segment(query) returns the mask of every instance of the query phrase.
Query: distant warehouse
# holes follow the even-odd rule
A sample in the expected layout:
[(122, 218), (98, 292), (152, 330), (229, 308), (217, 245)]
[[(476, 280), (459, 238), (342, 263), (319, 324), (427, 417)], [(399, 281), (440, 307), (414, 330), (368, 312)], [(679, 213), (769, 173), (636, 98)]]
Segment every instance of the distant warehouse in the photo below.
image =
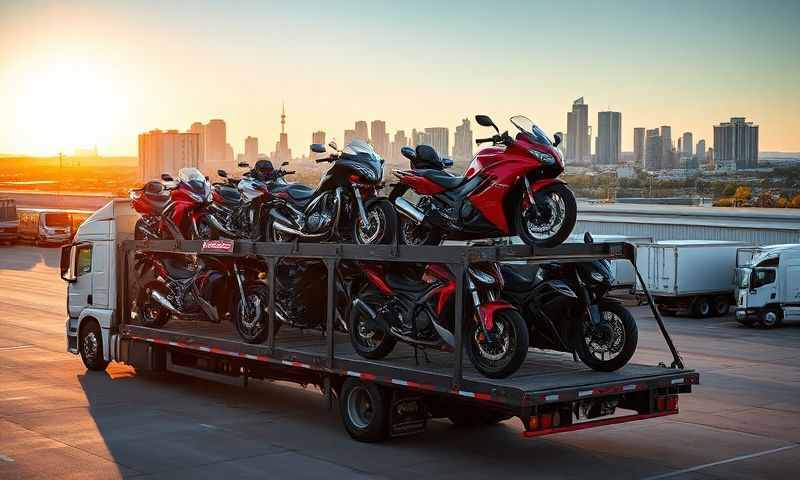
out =
[(578, 217), (574, 233), (589, 232), (600, 235), (620, 235), (642, 237), (651, 237), (655, 240), (719, 240), (742, 241), (759, 245), (790, 243), (800, 243), (800, 209), (725, 208), (721, 207), (702, 207), (667, 205), (621, 204), (582, 204), (578, 205)]

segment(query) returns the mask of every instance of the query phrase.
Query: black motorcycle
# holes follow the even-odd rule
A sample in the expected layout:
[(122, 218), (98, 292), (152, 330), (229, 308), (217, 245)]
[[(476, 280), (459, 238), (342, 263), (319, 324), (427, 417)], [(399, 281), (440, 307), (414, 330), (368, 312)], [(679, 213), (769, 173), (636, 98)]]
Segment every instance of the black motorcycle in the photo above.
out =
[[(505, 285), (502, 295), (521, 311), (528, 325), (532, 347), (568, 352), (578, 356), (589, 368), (600, 371), (614, 371), (624, 366), (634, 354), (638, 340), (638, 330), (633, 316), (619, 301), (606, 296), (615, 280), (608, 260), (595, 260), (588, 262), (547, 263), (540, 265), (503, 265), (502, 269)], [(584, 241), (591, 243), (592, 237), (587, 233)]]
[[(332, 141), (329, 145), (335, 150), (330, 156), (316, 160), (317, 163), (328, 162), (332, 164), (316, 189), (297, 183), (273, 184), (269, 190), (275, 197), (267, 230), (267, 240), (281, 242), (295, 240), (325, 240), (349, 242), (353, 241), (359, 244), (389, 244), (394, 240), (397, 220), (394, 208), (387, 198), (378, 196), (378, 190), (382, 187), (383, 169), (383, 159), (368, 145), (360, 141), (354, 141), (340, 152)], [(326, 146), (319, 144), (313, 144), (310, 149), (316, 153), (326, 153)]]
[[(137, 252), (135, 256), (135, 268), (139, 281), (139, 288), (134, 307), (137, 323), (147, 327), (161, 328), (172, 318), (188, 321), (208, 321), (216, 323), (229, 318), (235, 325), (240, 336), (249, 343), (260, 343), (266, 338), (268, 329), (267, 307), (268, 303), (267, 288), (263, 281), (266, 269), (261, 267), (255, 262), (248, 262), (245, 267), (236, 260), (204, 255), (168, 254), (149, 252)], [(280, 326), (276, 321), (276, 329)]]

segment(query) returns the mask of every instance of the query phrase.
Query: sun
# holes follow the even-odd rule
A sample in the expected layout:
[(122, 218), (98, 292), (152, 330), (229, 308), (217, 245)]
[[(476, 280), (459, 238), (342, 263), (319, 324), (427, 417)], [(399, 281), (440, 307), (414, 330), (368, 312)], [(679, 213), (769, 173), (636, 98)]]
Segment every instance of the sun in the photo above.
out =
[(118, 125), (121, 112), (121, 99), (115, 84), (114, 73), (106, 65), (83, 58), (55, 57), (29, 63), (19, 70), (18, 93), (15, 97), (15, 122), (27, 133), (26, 137), (35, 139), (35, 145), (28, 145), (30, 153), (51, 155), (61, 151), (69, 154), (77, 147), (85, 147), (102, 144), (113, 135), (113, 131)]

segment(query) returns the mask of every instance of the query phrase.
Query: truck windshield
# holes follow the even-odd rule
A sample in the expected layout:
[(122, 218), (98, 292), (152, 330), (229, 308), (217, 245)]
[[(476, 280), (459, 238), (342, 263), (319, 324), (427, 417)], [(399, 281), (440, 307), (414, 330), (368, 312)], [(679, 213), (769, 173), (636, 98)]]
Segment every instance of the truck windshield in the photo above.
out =
[(738, 288), (745, 289), (749, 287), (749, 280), (751, 269), (749, 268), (737, 268), (736, 271), (736, 285)]
[(65, 227), (70, 226), (70, 221), (69, 214), (65, 213), (46, 213), (45, 216), (45, 220), (44, 222), (46, 226), (55, 227)]

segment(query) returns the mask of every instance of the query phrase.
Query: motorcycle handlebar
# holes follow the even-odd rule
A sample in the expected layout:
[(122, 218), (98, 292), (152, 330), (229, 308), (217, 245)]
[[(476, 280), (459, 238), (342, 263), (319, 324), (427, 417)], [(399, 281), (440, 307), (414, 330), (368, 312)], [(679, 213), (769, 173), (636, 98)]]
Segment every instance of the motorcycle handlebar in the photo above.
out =
[(495, 142), (495, 137), (497, 136), (493, 136), (493, 137), (478, 139), (475, 140), (477, 145), (479, 145), (482, 143), (491, 142)]

